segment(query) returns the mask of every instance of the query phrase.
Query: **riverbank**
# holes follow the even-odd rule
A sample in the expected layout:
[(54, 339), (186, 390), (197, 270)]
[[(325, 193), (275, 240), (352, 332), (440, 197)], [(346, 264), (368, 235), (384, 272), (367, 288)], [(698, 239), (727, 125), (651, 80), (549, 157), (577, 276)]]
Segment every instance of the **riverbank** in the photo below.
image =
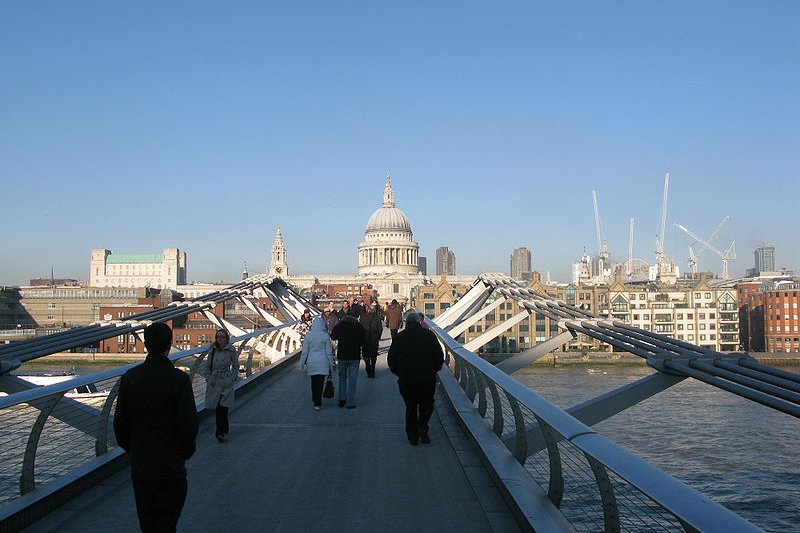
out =
[[(646, 365), (645, 360), (626, 352), (590, 352), (586, 353), (578, 352), (555, 352), (546, 355), (532, 364), (539, 365)], [(63, 352), (26, 362), (26, 365), (35, 365), (74, 364), (112, 366), (118, 366), (143, 360), (146, 354), (67, 353)], [(800, 366), (800, 353), (766, 353), (760, 352), (749, 354), (762, 363), (770, 366), (787, 367)], [(517, 354), (499, 353), (481, 354), (489, 362), (494, 364)]]
[(74, 353), (62, 352), (43, 357), (25, 362), (25, 365), (41, 365), (45, 366), (77, 364), (86, 365), (115, 366), (120, 366), (144, 360), (147, 354), (110, 354), (98, 353), (94, 354), (86, 353)]
[[(533, 363), (535, 365), (546, 365), (550, 366), (563, 365), (645, 365), (646, 361), (642, 358), (626, 352), (590, 352), (586, 353), (578, 352), (555, 352), (544, 356)], [(800, 353), (754, 353), (748, 354), (763, 364), (779, 367), (787, 367), (800, 366)], [(485, 359), (494, 364), (517, 354), (482, 354)]]

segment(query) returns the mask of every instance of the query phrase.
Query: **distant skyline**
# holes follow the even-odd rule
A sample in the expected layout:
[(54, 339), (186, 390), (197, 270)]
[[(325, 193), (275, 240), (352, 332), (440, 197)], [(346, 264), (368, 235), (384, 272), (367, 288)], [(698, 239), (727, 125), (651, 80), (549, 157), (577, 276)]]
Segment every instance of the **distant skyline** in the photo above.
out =
[[(277, 225), (282, 229), (291, 274), (356, 274), (358, 246), (370, 215), (380, 206), (386, 172), (391, 172), (397, 206), (408, 216), (422, 256), (434, 265), (436, 248), (446, 246), (456, 255), (458, 275), (508, 271), (508, 258), (515, 248), (526, 247), (533, 253), (532, 269), (569, 282), (571, 265), (584, 252), (597, 253), (592, 193), (596, 189), (604, 235), (614, 261), (627, 258), (629, 219), (635, 218), (634, 256), (653, 264), (665, 173), (671, 173), (665, 251), (686, 272), (690, 238), (674, 226), (675, 222), (708, 236), (724, 216), (731, 217), (713, 244), (723, 250), (735, 239), (737, 258), (728, 264), (735, 278), (754, 266), (754, 249), (767, 243), (776, 247), (776, 266), (800, 270), (800, 242), (797, 206), (800, 195), (800, 1), (710, 1), (703, 2), (511, 2), (500, 5), (474, 2), (340, 3), (207, 3), (7, 2), (0, 4), (0, 182), (3, 228), (0, 285), (21, 285), (41, 276), (88, 280), (91, 249), (107, 247), (115, 253), (160, 253), (166, 246), (187, 250), (190, 281), (238, 280), (245, 260), (251, 274), (266, 271)], [(699, 270), (721, 271), (720, 259), (707, 249), (699, 258)]]

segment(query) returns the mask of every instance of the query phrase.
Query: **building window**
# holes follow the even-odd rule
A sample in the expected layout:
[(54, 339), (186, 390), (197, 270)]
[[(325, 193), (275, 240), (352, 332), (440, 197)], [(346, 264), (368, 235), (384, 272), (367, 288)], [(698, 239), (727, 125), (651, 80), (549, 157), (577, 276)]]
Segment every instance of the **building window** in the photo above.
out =
[(612, 302), (612, 312), (628, 312), (628, 304), (626, 300), (619, 294)]

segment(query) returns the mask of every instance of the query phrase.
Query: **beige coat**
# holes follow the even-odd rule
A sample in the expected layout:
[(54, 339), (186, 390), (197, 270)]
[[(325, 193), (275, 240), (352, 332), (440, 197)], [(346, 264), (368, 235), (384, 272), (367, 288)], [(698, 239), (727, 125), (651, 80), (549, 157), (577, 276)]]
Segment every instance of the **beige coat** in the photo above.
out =
[(403, 324), (403, 320), (402, 315), (403, 311), (401, 306), (399, 304), (395, 305), (389, 305), (386, 310), (386, 319), (388, 328), (397, 330), (401, 328)]
[(224, 349), (218, 349), (212, 343), (207, 356), (208, 371), (205, 402), (205, 407), (214, 410), (218, 404), (232, 409), (235, 403), (234, 394), (234, 385), (238, 377), (239, 366), (237, 349), (229, 343)]

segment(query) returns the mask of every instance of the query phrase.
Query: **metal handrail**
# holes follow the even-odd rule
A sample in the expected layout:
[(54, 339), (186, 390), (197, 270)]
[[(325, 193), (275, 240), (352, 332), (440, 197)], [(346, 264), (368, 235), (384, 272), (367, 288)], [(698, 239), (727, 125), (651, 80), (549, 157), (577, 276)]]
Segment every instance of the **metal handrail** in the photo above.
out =
[[(0, 473), (4, 483), (0, 488), (0, 519), (4, 519), (7, 510), (16, 506), (8, 504), (41, 487), (59, 485), (60, 480), (68, 480), (72, 474), (90, 463), (96, 458), (100, 461), (94, 468), (100, 468), (104, 464), (100, 460), (118, 455), (110, 427), (120, 377), (129, 369), (143, 362), (135, 363), (45, 386), (35, 387), (0, 397), (0, 411), (5, 429), (0, 440)], [(265, 370), (298, 353), (286, 339), (291, 337), (291, 328), (299, 321), (294, 320), (232, 338), (231, 342), (238, 345), (239, 355), (246, 345), (251, 347), (246, 362), (246, 376), (237, 387), (244, 386), (254, 378), (258, 380)], [(205, 390), (205, 380), (194, 378), (195, 370), (209, 348), (208, 345), (169, 354), (168, 359), (178, 366), (188, 367), (198, 410), (203, 407), (202, 396)], [(98, 388), (110, 392), (83, 396), (68, 397), (68, 390), (96, 383)], [(259, 344), (253, 340), (267, 343), (262, 352), (270, 355), (260, 363), (253, 361), (252, 350)], [(19, 478), (19, 489), (7, 484), (9, 480)], [(272, 340), (284, 338), (279, 350)], [(261, 371), (254, 374), (252, 366), (258, 365)], [(22, 381), (14, 376), (7, 376), (11, 380)]]
[[(64, 393), (74, 388), (120, 377), (129, 369), (139, 365), (143, 361), (138, 361), (129, 364), (104, 371), (74, 378), (67, 381), (36, 387), (29, 390), (15, 393), (0, 398), (0, 410), (22, 403), (31, 403), (37, 400), (59, 393)], [(291, 321), (284, 324), (263, 329), (230, 339), (231, 344), (236, 344), (254, 337), (260, 336), (295, 325), (300, 321)], [(206, 345), (196, 348), (172, 353), (167, 357), (173, 363), (188, 356), (204, 353), (210, 348)]]
[[(532, 413), (535, 422), (558, 435), (560, 446), (569, 444), (577, 449), (585, 458), (585, 467), (596, 482), (597, 500), (602, 505), (595, 511), (602, 519), (606, 531), (619, 530), (619, 513), (614, 496), (614, 490), (628, 490), (632, 487), (677, 520), (678, 526), (689, 531), (760, 531), (757, 527), (731, 511), (619, 446), (538, 395), (515, 379), (465, 348), (433, 322), (431, 327), (454, 360), (455, 369), (446, 368), (441, 371), (452, 371), (469, 398), (476, 398), (474, 388), (479, 380), (483, 388), (488, 381), (503, 391), (515, 412), (522, 408)], [(530, 427), (519, 423), (518, 413), (506, 423), (496, 421), (499, 412), (502, 417), (510, 417), (498, 400), (502, 396), (493, 392), (490, 396), (482, 394), (474, 403), (491, 399), (492, 411), (490, 418), (481, 417), (490, 428), (504, 427), (518, 438), (505, 439), (513, 449), (509, 451), (524, 465), (529, 458), (526, 440), (519, 435)], [(542, 487), (548, 486), (550, 479), (561, 479), (552, 468), (570, 469), (574, 464), (565, 464), (558, 455), (554, 458), (551, 445), (550, 475), (545, 479), (534, 479)], [(567, 485), (563, 487), (565, 496), (577, 488)], [(480, 380), (472, 379), (473, 374), (482, 376)], [(557, 494), (562, 487), (555, 487), (553, 493)], [(552, 504), (561, 508), (561, 501)]]

